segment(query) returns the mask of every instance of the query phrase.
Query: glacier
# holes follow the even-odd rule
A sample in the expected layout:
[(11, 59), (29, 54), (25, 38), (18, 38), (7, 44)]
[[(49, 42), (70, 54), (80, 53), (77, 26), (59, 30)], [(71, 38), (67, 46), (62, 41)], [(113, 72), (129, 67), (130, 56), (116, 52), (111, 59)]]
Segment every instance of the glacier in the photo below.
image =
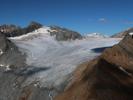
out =
[(92, 51), (91, 49), (95, 48), (106, 47), (112, 46), (118, 43), (121, 39), (122, 38), (86, 38), (79, 40), (61, 41), (57, 41), (54, 36), (50, 36), (50, 31), (54, 31), (55, 30), (51, 30), (50, 27), (43, 27), (39, 29), (27, 34), (21, 36), (8, 38), (16, 44), (21, 52), (26, 54), (27, 56), (26, 62), (28, 66), (30, 66), (28, 70), (31, 70), (37, 68), (45, 68), (48, 70), (43, 70), (36, 73), (27, 78), (24, 85), (27, 85), (33, 82), (39, 82), (35, 84), (35, 86), (39, 84), (40, 87), (56, 88), (59, 89), (59, 86), (65, 82), (70, 80), (72, 78), (72, 72), (76, 69), (78, 65), (82, 63), (93, 59), (101, 54), (102, 53), (97, 53)]

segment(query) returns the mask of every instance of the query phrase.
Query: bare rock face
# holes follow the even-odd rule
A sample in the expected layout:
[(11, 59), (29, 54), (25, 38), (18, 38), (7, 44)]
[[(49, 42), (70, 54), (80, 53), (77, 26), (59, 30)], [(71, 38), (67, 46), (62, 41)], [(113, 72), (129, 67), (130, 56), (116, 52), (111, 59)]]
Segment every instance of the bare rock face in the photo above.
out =
[(80, 65), (75, 72), (72, 81), (66, 90), (61, 94), (56, 97), (55, 96), (55, 100), (133, 100), (133, 39), (131, 35), (127, 34), (125, 38), (117, 45), (113, 46), (114, 47), (105, 50), (101, 56), (91, 61)]
[(24, 66), (25, 66), (25, 54), (22, 54), (18, 49), (10, 40), (6, 39), (6, 37), (2, 34), (0, 34), (0, 66), (3, 67), (20, 67), (20, 68)]
[(34, 21), (30, 23), (27, 27), (22, 30), (26, 32), (24, 33), (28, 33), (36, 30), (42, 27), (43, 25), (37, 22), (34, 22)]
[(56, 40), (60, 41), (73, 40), (78, 39), (82, 39), (82, 35), (81, 37), (80, 33), (70, 30), (66, 29), (67, 28), (63, 28), (56, 26), (51, 26), (51, 30), (53, 31), (50, 31), (50, 35), (53, 36), (55, 35)]
[(22, 29), (18, 26), (14, 25), (9, 25), (3, 24), (5, 25), (1, 25), (0, 28), (0, 32), (6, 36), (7, 37), (15, 36), (17, 31), (18, 32)]

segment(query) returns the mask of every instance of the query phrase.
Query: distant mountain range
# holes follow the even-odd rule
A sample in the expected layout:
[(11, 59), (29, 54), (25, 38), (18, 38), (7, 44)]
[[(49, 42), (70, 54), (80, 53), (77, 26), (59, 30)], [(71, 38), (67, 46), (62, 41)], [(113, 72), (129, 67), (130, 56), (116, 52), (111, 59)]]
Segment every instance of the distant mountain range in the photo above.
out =
[[(67, 29), (68, 28), (64, 28), (57, 26), (48, 26), (54, 31), (50, 31), (50, 35), (53, 36), (57, 37), (56, 38), (56, 40), (60, 41), (73, 40), (77, 39), (81, 39), (85, 37), (86, 38), (105, 38), (109, 37), (109, 36), (99, 33), (91, 33), (87, 34), (84, 36), (83, 37), (80, 33)], [(0, 32), (6, 36), (7, 37), (12, 37), (19, 36), (25, 34), (27, 34), (40, 28), (44, 26), (43, 25), (37, 22), (33, 22), (35, 21), (31, 22), (28, 26), (23, 28), (19, 26), (15, 25), (11, 24), (13, 25), (6, 25), (8, 24), (0, 25)], [(126, 30), (118, 33), (111, 36), (113, 38), (122, 38), (127, 34), (133, 32), (133, 28), (130, 28)]]
[[(55, 35), (57, 40), (62, 41), (69, 40), (82, 39), (83, 37), (92, 38), (104, 38), (109, 37), (109, 36), (99, 33), (90, 33), (84, 36), (83, 36), (79, 33), (68, 29), (57, 26), (48, 26), (54, 31), (49, 32), (52, 33), (49, 35), (53, 36)], [(11, 24), (12, 25), (3, 24), (5, 25), (0, 25), (0, 32), (6, 36), (7, 37), (13, 37), (18, 36), (29, 33), (38, 29), (42, 27), (43, 27), (43, 25), (37, 22), (33, 22), (35, 21), (31, 22), (28, 26), (23, 28), (19, 26)], [(133, 32), (133, 28), (130, 28), (126, 30), (118, 33), (111, 36), (113, 38), (122, 38), (127, 34)]]
[(100, 33), (89, 33), (91, 34), (87, 34), (86, 37), (91, 38), (104, 38), (109, 37), (105, 35)]

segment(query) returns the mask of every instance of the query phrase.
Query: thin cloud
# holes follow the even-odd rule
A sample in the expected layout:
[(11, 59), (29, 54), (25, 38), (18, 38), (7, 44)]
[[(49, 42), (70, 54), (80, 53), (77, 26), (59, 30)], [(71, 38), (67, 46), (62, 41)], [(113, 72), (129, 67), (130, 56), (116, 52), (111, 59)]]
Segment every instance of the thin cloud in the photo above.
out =
[(100, 18), (99, 17), (98, 22), (104, 23), (107, 23), (109, 21), (105, 18)]
[(124, 24), (133, 24), (133, 20), (124, 20), (124, 22), (123, 20)]
[(97, 18), (99, 19), (93, 18), (88, 18), (87, 21), (90, 22), (95, 22), (93, 23), (98, 22), (103, 23), (107, 23), (109, 21), (105, 18)]

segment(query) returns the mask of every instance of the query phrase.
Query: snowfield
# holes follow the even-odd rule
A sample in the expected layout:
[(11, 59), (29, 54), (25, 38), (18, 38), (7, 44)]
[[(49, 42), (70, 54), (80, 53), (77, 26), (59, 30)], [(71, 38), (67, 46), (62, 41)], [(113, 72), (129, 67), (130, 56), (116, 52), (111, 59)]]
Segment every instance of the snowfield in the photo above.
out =
[(29, 84), (35, 81), (39, 82), (39, 85), (43, 87), (56, 88), (62, 84), (66, 81), (68, 81), (72, 73), (78, 65), (86, 61), (88, 61), (94, 58), (99, 55), (101, 54), (99, 53), (94, 52), (90, 49), (102, 47), (111, 46), (118, 43), (121, 40), (118, 38), (87, 38), (80, 40), (74, 40), (62, 42), (56, 41), (54, 37), (50, 36), (50, 35), (49, 31), (53, 31), (48, 27), (44, 27), (32, 32), (18, 37), (10, 38), (10, 40), (14, 42), (20, 49), (21, 52), (26, 53), (27, 57), (27, 61), (26, 63), (30, 66), (31, 66), (29, 70), (38, 69), (44, 69), (46, 70), (41, 70), (37, 72), (36, 72), (28, 78), (25, 84)]
[(100, 33), (89, 33), (91, 34), (87, 34), (86, 37), (87, 37), (90, 38), (88, 37), (93, 38), (105, 38), (109, 37)]

